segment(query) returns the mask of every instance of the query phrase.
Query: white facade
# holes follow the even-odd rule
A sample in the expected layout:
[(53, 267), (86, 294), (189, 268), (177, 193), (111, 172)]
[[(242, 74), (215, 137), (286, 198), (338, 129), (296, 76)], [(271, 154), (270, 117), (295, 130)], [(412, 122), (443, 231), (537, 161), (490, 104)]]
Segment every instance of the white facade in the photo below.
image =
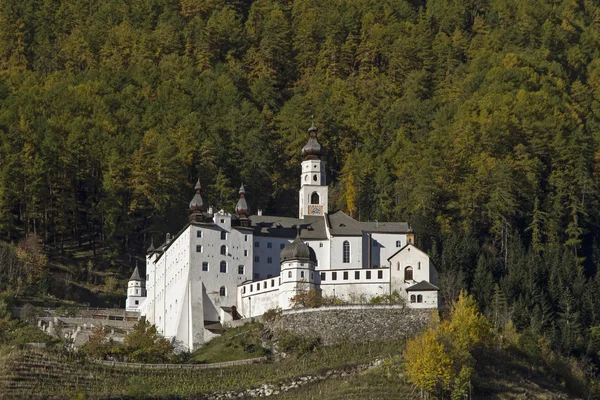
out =
[[(375, 222), (359, 222), (340, 211), (328, 213), (328, 188), (326, 184), (324, 150), (318, 143), (313, 125), (309, 142), (302, 151), (308, 158), (302, 162), (301, 183), (299, 194), (299, 218), (251, 215), (243, 198), (244, 188), (240, 188), (240, 201), (233, 215), (224, 211), (208, 214), (204, 213), (199, 180), (195, 187), (196, 193), (190, 205), (192, 212), (189, 224), (172, 239), (168, 234), (164, 244), (156, 249), (152, 245), (146, 258), (146, 279), (131, 279), (128, 290), (127, 309), (138, 309), (162, 334), (193, 350), (214, 336), (213, 328), (234, 319), (258, 316), (270, 309), (291, 307), (290, 299), (300, 290), (315, 289), (325, 296), (336, 297), (348, 302), (361, 302), (396, 291), (407, 298), (409, 306), (423, 308), (437, 308), (437, 272), (426, 254), (413, 246), (414, 236), (407, 223)], [(297, 237), (304, 250), (311, 249), (311, 261), (280, 259), (282, 251)], [(410, 302), (413, 293), (415, 302)]]

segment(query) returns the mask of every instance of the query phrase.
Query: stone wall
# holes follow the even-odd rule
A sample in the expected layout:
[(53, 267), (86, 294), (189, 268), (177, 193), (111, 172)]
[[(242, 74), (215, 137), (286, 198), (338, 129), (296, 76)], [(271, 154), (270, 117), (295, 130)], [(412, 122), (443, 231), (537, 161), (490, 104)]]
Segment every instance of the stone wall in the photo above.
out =
[(348, 306), (336, 306), (308, 309), (289, 310), (285, 311), (275, 321), (267, 322), (267, 327), (276, 332), (284, 331), (305, 337), (319, 338), (324, 345), (331, 345), (341, 343), (357, 343), (374, 340), (393, 339), (404, 337), (418, 333), (424, 329), (435, 310), (414, 309), (400, 305), (352, 305)]

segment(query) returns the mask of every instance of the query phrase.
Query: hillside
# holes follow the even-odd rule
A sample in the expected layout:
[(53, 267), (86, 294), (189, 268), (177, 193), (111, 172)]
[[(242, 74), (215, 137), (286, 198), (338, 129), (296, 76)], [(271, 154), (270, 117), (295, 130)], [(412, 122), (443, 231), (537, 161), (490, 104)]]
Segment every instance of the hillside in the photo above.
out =
[(13, 301), (103, 305), (120, 304), (124, 281), (149, 244), (179, 230), (186, 220), (194, 181), (200, 176), (205, 203), (231, 211), (239, 182), (244, 181), (249, 208), (279, 215), (295, 215), (300, 153), (313, 114), (321, 142), (327, 149), (328, 178), (332, 183), (330, 205), (361, 220), (408, 221), (416, 232), (416, 245), (428, 253), (440, 272), (442, 296), (451, 301), (463, 288), (472, 293), (496, 329), (513, 322), (518, 331), (543, 335), (557, 352), (586, 361), (590, 376), (600, 367), (600, 279), (596, 271), (600, 261), (600, 102), (600, 6), (590, 0), (386, 0), (382, 1), (306, 0), (0, 0), (0, 297)]

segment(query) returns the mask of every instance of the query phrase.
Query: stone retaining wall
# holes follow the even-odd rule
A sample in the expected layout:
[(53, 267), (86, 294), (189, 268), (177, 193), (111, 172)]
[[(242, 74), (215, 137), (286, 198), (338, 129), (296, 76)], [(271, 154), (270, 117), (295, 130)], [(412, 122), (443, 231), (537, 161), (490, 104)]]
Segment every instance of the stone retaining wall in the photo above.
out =
[(281, 331), (288, 332), (305, 337), (319, 338), (324, 345), (330, 345), (342, 343), (357, 343), (375, 340), (401, 338), (421, 332), (427, 324), (433, 313), (438, 310), (414, 309), (398, 305), (356, 305), (352, 306), (337, 306), (308, 309), (289, 310), (285, 311), (274, 321), (266, 324), (276, 332)]
[(209, 369), (224, 368), (234, 366), (245, 365), (266, 362), (268, 357), (259, 357), (257, 358), (247, 359), (205, 364), (150, 364), (134, 363), (99, 360), (91, 360), (96, 363), (114, 367), (121, 367), (141, 369)]

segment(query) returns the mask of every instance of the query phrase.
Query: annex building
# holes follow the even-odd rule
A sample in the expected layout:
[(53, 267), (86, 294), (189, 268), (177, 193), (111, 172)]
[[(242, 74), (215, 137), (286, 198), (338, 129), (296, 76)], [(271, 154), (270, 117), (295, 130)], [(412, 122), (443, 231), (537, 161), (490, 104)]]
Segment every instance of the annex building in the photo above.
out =
[(406, 222), (358, 222), (341, 211), (329, 213), (324, 155), (326, 150), (317, 141), (317, 128), (313, 125), (309, 130), (309, 140), (302, 150), (304, 158), (300, 180), (298, 218), (251, 214), (246, 201), (244, 186), (240, 187), (238, 201), (233, 214), (226, 211), (206, 212), (199, 180), (195, 187), (195, 193), (190, 203), (190, 222), (173, 238), (167, 233), (165, 243), (156, 248), (151, 244), (146, 257), (146, 276), (142, 278), (137, 267), (130, 278), (126, 306), (128, 311), (138, 311), (166, 337), (171, 338), (192, 350), (213, 337), (215, 329), (234, 319), (256, 317), (273, 308), (289, 309), (291, 298), (301, 290), (315, 289), (325, 296), (332, 296), (350, 302), (368, 301), (372, 297), (390, 294), (395, 291), (405, 297), (410, 307), (423, 308), (438, 308), (438, 274), (427, 254), (414, 246), (414, 234)]

